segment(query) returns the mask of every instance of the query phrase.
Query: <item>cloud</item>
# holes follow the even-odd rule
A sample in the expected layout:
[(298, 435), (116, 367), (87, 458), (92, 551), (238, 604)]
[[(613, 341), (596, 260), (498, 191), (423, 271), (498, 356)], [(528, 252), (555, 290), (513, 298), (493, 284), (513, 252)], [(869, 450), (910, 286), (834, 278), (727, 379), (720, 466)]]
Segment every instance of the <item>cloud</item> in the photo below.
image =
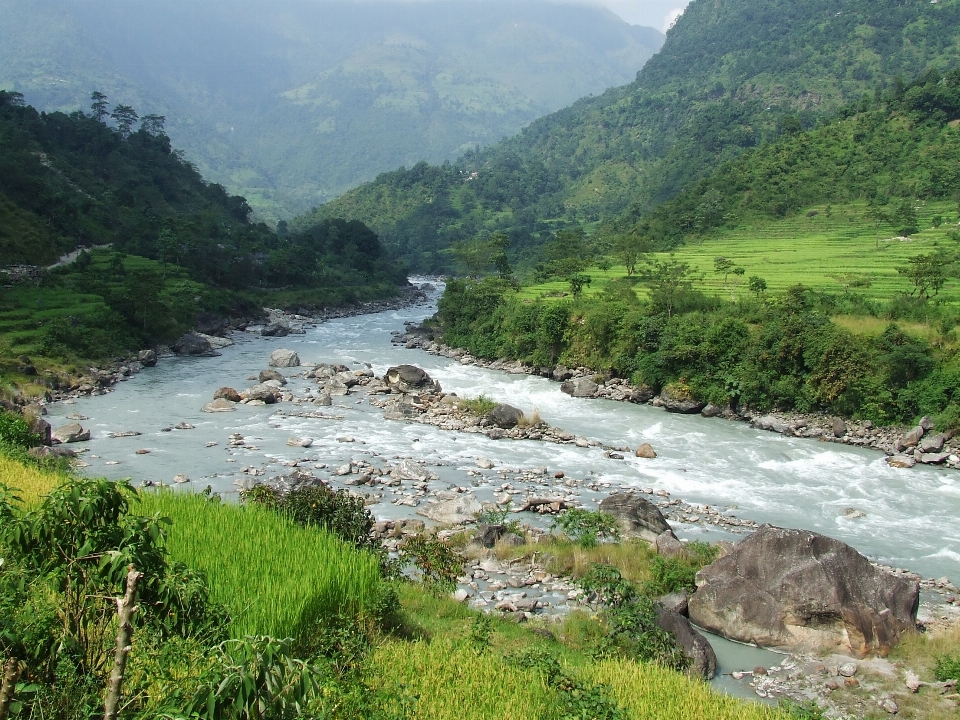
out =
[(618, 15), (628, 23), (651, 26), (663, 31), (667, 30), (683, 12), (686, 6), (686, 0), (598, 0), (599, 3)]

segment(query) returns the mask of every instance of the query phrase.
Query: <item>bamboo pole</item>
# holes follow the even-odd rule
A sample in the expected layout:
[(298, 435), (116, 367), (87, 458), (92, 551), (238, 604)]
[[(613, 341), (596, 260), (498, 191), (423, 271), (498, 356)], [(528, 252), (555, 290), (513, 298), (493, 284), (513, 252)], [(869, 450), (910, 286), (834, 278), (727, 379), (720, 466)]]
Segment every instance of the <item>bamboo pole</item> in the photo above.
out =
[(127, 572), (125, 593), (123, 598), (116, 598), (119, 623), (114, 662), (107, 688), (104, 709), (104, 720), (117, 720), (122, 685), (127, 661), (132, 648), (131, 643), (133, 630), (131, 619), (137, 608), (135, 604), (137, 588), (143, 574), (135, 570), (133, 565), (130, 565)]

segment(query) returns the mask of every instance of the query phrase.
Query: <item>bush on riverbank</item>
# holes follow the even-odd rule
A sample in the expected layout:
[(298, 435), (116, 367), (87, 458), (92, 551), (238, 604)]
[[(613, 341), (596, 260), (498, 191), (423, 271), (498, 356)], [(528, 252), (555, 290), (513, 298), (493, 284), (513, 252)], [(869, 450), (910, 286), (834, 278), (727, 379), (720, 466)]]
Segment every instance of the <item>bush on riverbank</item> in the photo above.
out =
[(445, 343), (486, 359), (510, 358), (540, 366), (586, 366), (606, 375), (628, 378), (658, 392), (667, 387), (707, 402), (765, 410), (821, 411), (871, 420), (876, 423), (910, 422), (925, 414), (937, 415), (940, 428), (960, 428), (960, 356), (949, 346), (937, 348), (926, 340), (909, 335), (893, 322), (878, 336), (858, 335), (830, 321), (831, 314), (849, 310), (836, 298), (798, 286), (779, 296), (729, 302), (710, 297), (681, 283), (652, 287), (648, 298), (641, 301), (630, 278), (610, 283), (601, 295), (587, 299), (525, 298), (501, 279), (451, 280), (440, 302), (434, 328)]

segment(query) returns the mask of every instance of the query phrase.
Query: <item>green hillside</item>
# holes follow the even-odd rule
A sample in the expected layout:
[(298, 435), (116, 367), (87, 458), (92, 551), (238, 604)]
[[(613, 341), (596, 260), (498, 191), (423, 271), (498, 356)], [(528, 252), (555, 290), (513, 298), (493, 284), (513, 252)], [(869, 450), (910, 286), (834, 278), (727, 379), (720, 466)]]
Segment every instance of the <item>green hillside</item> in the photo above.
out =
[(602, 8), (542, 2), (364, 2), (254, 2), (171, 0), (159, 3), (142, 0), (0, 0), (0, 88), (23, 92), (30, 103), (45, 111), (85, 109), (90, 90), (99, 89), (116, 101), (167, 116), (170, 137), (200, 169), (203, 175), (246, 197), (261, 218), (274, 221), (301, 213), (386, 170), (424, 160), (442, 162), (471, 147), (488, 145), (518, 131), (524, 125), (581, 97), (629, 81), (662, 43), (663, 35), (651, 28), (632, 27)]
[(751, 0), (694, 0), (669, 34), (661, 51), (645, 65), (635, 81), (538, 120), (508, 140), (444, 166), (420, 165), (386, 174), (324, 206), (299, 221), (302, 225), (333, 214), (362, 219), (416, 266), (440, 268), (450, 264), (443, 252), (453, 242), (498, 229), (510, 233), (516, 257), (532, 256), (557, 225), (590, 223), (623, 215), (633, 219), (700, 180), (725, 161), (797, 129), (812, 128), (846, 104), (874, 93), (877, 87), (893, 87), (897, 77), (913, 78), (932, 66), (946, 69), (960, 62), (960, 4), (955, 0), (940, 3), (849, 0), (781, 0), (761, 4)]
[[(131, 106), (110, 106), (104, 97), (94, 102), (91, 114), (38, 113), (17, 93), (0, 92), (0, 268), (8, 271), (0, 295), (0, 372), (23, 365), (17, 356), (98, 360), (170, 340), (191, 327), (204, 312), (221, 316), (254, 313), (267, 301), (317, 307), (394, 294), (405, 279), (405, 270), (386, 258), (375, 234), (360, 222), (331, 219), (299, 234), (279, 234), (249, 219), (251, 211), (244, 198), (230, 195), (219, 185), (207, 183), (179, 151), (173, 150), (158, 116), (139, 117)], [(117, 127), (106, 126), (109, 115)], [(26, 271), (8, 266), (29, 265)]]

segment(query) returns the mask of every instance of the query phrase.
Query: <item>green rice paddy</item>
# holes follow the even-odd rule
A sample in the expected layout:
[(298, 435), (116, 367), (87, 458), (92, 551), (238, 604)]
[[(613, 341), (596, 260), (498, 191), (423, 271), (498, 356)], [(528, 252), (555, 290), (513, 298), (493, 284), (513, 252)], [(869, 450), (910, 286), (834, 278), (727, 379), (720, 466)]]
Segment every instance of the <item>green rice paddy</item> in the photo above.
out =
[(298, 526), (288, 519), (270, 510), (258, 507), (213, 503), (201, 495), (171, 492), (141, 493), (143, 502), (138, 511), (143, 514), (158, 513), (174, 521), (169, 530), (168, 545), (172, 558), (204, 572), (209, 580), (212, 599), (227, 606), (232, 616), (231, 633), (234, 637), (253, 635), (300, 638), (312, 628), (337, 615), (367, 616), (382, 594), (378, 560), (372, 555), (358, 550), (324, 531)]
[[(768, 294), (778, 293), (798, 284), (824, 291), (841, 292), (848, 290), (875, 300), (885, 300), (900, 292), (910, 292), (913, 284), (897, 272), (897, 267), (905, 267), (909, 258), (942, 249), (952, 253), (960, 249), (960, 244), (948, 237), (948, 232), (959, 230), (956, 204), (939, 202), (923, 205), (918, 209), (921, 231), (909, 238), (899, 238), (889, 225), (878, 227), (867, 215), (865, 203), (846, 205), (838, 208), (816, 207), (790, 218), (739, 225), (736, 229), (723, 231), (712, 237), (680, 247), (672, 254), (678, 261), (688, 263), (695, 275), (700, 276), (697, 286), (706, 292), (730, 299), (751, 295), (747, 281), (753, 275), (766, 280)], [(615, 265), (606, 270), (593, 267), (585, 271), (593, 280), (583, 295), (590, 296), (600, 293), (609, 281), (627, 275), (624, 265)], [(563, 280), (523, 288), (524, 297), (556, 296), (569, 292), (569, 285)], [(725, 278), (714, 270), (714, 261), (717, 256), (726, 257), (746, 271), (739, 278), (731, 274)], [(950, 303), (960, 302), (960, 281), (950, 278), (938, 297)], [(943, 222), (938, 229), (931, 226), (935, 215), (942, 216)], [(649, 259), (666, 260), (668, 253), (653, 253)]]

